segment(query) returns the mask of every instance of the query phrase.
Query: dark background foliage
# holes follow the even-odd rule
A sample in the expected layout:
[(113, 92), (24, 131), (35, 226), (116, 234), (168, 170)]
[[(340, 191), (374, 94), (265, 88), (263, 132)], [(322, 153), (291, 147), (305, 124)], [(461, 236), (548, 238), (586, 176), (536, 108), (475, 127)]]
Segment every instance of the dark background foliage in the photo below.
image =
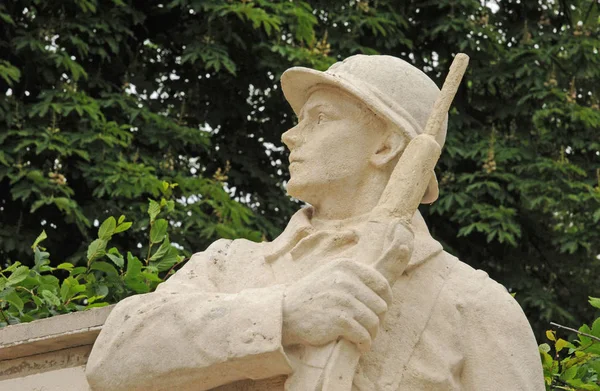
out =
[(537, 331), (544, 330), (550, 320), (576, 325), (591, 318), (586, 296), (600, 296), (597, 278), (600, 272), (600, 109), (599, 4), (593, 0), (532, 1), (504, 0), (373, 1), (175, 0), (165, 2), (133, 0), (19, 0), (0, 3), (0, 258), (4, 262), (31, 259), (29, 246), (44, 228), (53, 262), (83, 262), (86, 247), (95, 236), (97, 222), (124, 213), (135, 225), (113, 241), (129, 249), (147, 241), (147, 199), (159, 196), (162, 181), (180, 184), (173, 190), (178, 203), (171, 217), (170, 238), (188, 252), (201, 250), (218, 237), (274, 238), (298, 205), (286, 198), (287, 157), (279, 136), (296, 121), (277, 84), (281, 73), (294, 64), (323, 70), (337, 60), (356, 53), (395, 55), (413, 63), (441, 84), (454, 54), (462, 50), (471, 56), (470, 67), (450, 115), (448, 138), (438, 169), (441, 186), (440, 200), (422, 209), (434, 235), (451, 252), (472, 266), (483, 269), (514, 292)]

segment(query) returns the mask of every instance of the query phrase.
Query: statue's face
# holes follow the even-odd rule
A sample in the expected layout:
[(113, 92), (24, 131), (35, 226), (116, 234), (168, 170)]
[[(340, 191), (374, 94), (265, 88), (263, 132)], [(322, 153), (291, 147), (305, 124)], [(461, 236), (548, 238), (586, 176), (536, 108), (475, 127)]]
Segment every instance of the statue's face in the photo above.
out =
[(298, 125), (289, 130), (282, 135), (282, 140), (290, 150), (290, 180), (287, 186), (288, 194), (316, 206), (323, 196), (331, 197), (331, 192), (337, 194), (341, 191), (352, 192), (372, 168), (369, 161), (371, 156), (377, 149), (383, 132), (379, 129), (381, 123), (360, 101), (333, 88), (321, 88), (312, 93), (300, 113)]

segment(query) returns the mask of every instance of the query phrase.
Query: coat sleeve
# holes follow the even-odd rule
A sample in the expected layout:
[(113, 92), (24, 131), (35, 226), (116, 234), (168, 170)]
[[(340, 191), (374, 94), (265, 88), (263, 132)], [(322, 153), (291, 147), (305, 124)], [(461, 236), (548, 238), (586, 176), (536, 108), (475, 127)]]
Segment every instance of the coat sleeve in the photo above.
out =
[(481, 289), (472, 299), (470, 304), (465, 307), (467, 324), (463, 330), (462, 341), (464, 345), (465, 359), (461, 377), (464, 390), (490, 391), (503, 390), (526, 391), (545, 391), (542, 366), (535, 338), (529, 323), (519, 304), (513, 299), (503, 286), (488, 278)]
[(186, 265), (154, 292), (130, 297), (118, 303), (108, 318), (91, 352), (86, 369), (86, 375), (92, 390), (102, 391), (163, 390), (206, 390), (242, 379), (262, 379), (291, 373), (291, 368), (281, 343), (283, 286), (244, 290), (238, 293), (220, 293), (219, 288), (210, 277), (209, 269), (219, 257), (223, 258), (229, 241), (218, 241), (205, 252), (194, 255)]

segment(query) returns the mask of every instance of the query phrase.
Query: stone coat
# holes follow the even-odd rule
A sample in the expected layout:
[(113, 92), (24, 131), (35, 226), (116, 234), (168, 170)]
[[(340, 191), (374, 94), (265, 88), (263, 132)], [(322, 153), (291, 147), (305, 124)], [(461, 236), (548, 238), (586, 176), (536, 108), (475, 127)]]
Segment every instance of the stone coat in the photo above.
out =
[[(195, 254), (186, 265), (153, 293), (134, 296), (120, 302), (110, 315), (94, 346), (87, 365), (86, 374), (93, 391), (168, 390), (271, 391), (284, 390), (284, 381), (295, 382), (303, 371), (319, 370), (303, 361), (303, 347), (282, 347), (282, 306), (285, 285), (295, 281), (318, 267), (324, 260), (350, 256), (357, 237), (353, 230), (360, 218), (319, 227), (311, 218), (312, 208), (304, 208), (294, 215), (284, 233), (271, 243), (255, 243), (244, 240), (219, 240), (202, 253)], [(438, 242), (432, 239), (418, 212), (413, 220), (415, 232), (415, 246), (409, 266), (393, 286), (394, 299), (370, 351), (362, 356), (354, 380), (353, 391), (383, 390), (388, 391), (511, 390), (544, 391), (543, 375), (535, 338), (521, 308), (505, 289), (481, 271), (475, 270), (442, 250)]]

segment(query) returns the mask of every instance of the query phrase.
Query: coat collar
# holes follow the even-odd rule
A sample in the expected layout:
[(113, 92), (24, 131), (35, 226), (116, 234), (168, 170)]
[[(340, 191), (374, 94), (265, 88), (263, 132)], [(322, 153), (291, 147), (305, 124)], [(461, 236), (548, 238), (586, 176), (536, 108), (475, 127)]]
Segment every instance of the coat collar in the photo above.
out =
[[(267, 262), (272, 262), (282, 256), (291, 251), (305, 238), (320, 231), (312, 224), (313, 208), (309, 206), (301, 209), (293, 215), (284, 231), (272, 242), (263, 243), (263, 253)], [(413, 217), (411, 222), (415, 237), (413, 252), (411, 259), (407, 267), (406, 272), (410, 271), (427, 260), (436, 255), (442, 251), (442, 245), (431, 237), (431, 236), (424, 220), (418, 210)], [(362, 219), (362, 215), (348, 220), (344, 220), (335, 222), (331, 225), (343, 232), (343, 226)]]

